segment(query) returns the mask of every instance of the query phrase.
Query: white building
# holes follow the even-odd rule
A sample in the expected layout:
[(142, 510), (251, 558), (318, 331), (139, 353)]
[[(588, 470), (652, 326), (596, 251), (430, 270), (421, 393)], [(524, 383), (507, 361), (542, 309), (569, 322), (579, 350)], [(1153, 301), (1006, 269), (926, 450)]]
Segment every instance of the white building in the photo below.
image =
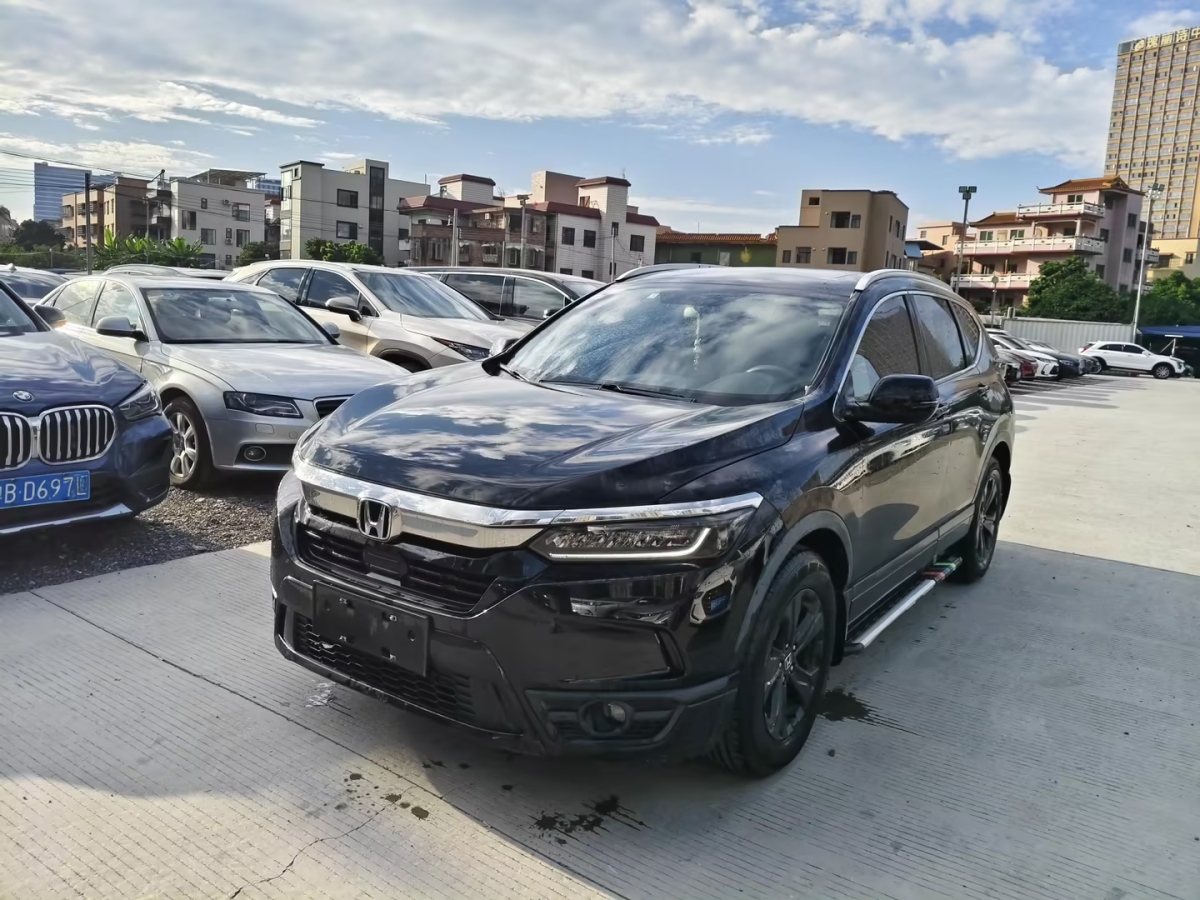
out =
[(170, 239), (180, 237), (190, 242), (200, 242), (205, 258), (211, 260), (217, 269), (233, 269), (243, 248), (247, 243), (264, 241), (264, 208), (266, 195), (260, 190), (203, 180), (203, 174), (189, 179), (169, 179), (169, 193), (151, 186), (149, 195), (159, 201), (158, 215), (152, 224), (160, 237)]
[(399, 212), (401, 198), (428, 195), (430, 185), (389, 178), (389, 163), (367, 159), (349, 166), (343, 171), (328, 170), (320, 163), (300, 160), (281, 166), (280, 258), (304, 258), (306, 242), (313, 238), (342, 242), (354, 241), (371, 247), (381, 254), (386, 265), (397, 265), (401, 262), (400, 241), (408, 232), (409, 220)]

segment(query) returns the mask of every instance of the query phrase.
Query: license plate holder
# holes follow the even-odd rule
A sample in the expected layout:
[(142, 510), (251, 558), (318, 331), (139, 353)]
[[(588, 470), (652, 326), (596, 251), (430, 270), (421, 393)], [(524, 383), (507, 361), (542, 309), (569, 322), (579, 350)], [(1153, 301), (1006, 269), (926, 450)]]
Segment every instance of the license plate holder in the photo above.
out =
[(331, 643), (335, 643), (422, 676), (427, 675), (429, 622), (427, 617), (404, 612), (370, 598), (329, 585), (317, 584), (315, 588), (314, 628), (321, 639)]
[(75, 471), (0, 479), (0, 510), (55, 503), (90, 500), (90, 471)]

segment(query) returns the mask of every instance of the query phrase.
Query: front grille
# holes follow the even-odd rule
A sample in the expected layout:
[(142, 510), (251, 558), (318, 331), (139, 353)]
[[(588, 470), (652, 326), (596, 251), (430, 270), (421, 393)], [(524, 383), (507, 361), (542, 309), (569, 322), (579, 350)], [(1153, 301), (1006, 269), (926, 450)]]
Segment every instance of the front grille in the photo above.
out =
[(369, 543), (307, 526), (299, 526), (297, 536), (301, 557), (316, 568), (328, 571), (348, 570), (359, 575), (376, 575), (390, 580), (427, 601), (427, 605), (458, 615), (470, 613), (478, 604), (495, 579), (489, 575), (481, 575), (450, 568), (406, 552), (395, 545)]
[(324, 641), (315, 630), (312, 620), (297, 614), (294, 618), (293, 646), (299, 654), (402, 700), (470, 725), (475, 719), (469, 676), (443, 673), (430, 668), (428, 676), (423, 677), (340, 644)]
[(344, 397), (338, 397), (334, 398), (324, 398), (315, 400), (314, 402), (317, 414), (321, 418), (327, 417), (339, 408), (348, 398)]
[(0, 469), (16, 468), (28, 461), (32, 452), (32, 430), (29, 422), (24, 416), (8, 413), (0, 413)]
[(79, 406), (59, 409), (41, 415), (40, 424), (39, 453), (42, 460), (48, 463), (68, 463), (99, 457), (107, 451), (116, 435), (116, 420), (111, 410), (101, 406)]

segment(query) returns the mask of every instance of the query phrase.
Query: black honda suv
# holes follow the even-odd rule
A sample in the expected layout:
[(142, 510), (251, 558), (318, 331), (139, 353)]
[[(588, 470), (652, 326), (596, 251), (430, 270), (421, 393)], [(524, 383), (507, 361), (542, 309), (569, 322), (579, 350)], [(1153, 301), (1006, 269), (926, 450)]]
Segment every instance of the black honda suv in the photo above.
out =
[(1014, 430), (1011, 399), (976, 314), (941, 283), (910, 272), (700, 268), (657, 272), (600, 290), (483, 361), (427, 371), (361, 392), (302, 438), (280, 491), (272, 564), (276, 645), (285, 656), (327, 678), (521, 751), (685, 757), (706, 754), (735, 770), (762, 775), (784, 766), (799, 752), (818, 712), (831, 664), (864, 647), (941, 578), (979, 579), (990, 565), (1008, 492)]

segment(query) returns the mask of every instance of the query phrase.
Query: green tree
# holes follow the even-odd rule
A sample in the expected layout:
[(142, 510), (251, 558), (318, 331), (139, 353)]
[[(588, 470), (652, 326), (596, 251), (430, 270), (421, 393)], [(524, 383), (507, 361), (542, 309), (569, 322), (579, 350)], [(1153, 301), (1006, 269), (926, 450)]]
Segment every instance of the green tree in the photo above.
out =
[(1038, 277), (1031, 284), (1027, 304), (1022, 314), (1030, 316), (1083, 321), (1116, 322), (1130, 322), (1132, 314), (1132, 304), (1127, 296), (1119, 294), (1087, 268), (1087, 264), (1082, 256), (1073, 256), (1063, 261), (1046, 263), (1040, 268)]
[(242, 249), (237, 261), (238, 265), (246, 265), (257, 261), (279, 259), (279, 247), (265, 242), (249, 242)]
[(65, 240), (50, 222), (42, 221), (36, 221), (29, 219), (20, 223), (14, 232), (10, 242), (26, 251), (31, 251), (37, 249), (61, 249)]
[(1190, 279), (1180, 271), (1175, 271), (1155, 281), (1152, 288), (1143, 295), (1139, 316), (1139, 325), (1200, 325), (1200, 279)]
[(318, 238), (312, 238), (305, 242), (305, 252), (309, 258), (335, 262), (348, 262), (372, 265), (381, 265), (383, 261), (379, 253), (368, 246), (354, 242), (341, 243)]
[(120, 236), (105, 232), (100, 243), (93, 248), (94, 259), (98, 268), (105, 269), (121, 264), (142, 263), (184, 267), (203, 267), (203, 248), (198, 242), (190, 243), (182, 238), (165, 241), (135, 236)]

